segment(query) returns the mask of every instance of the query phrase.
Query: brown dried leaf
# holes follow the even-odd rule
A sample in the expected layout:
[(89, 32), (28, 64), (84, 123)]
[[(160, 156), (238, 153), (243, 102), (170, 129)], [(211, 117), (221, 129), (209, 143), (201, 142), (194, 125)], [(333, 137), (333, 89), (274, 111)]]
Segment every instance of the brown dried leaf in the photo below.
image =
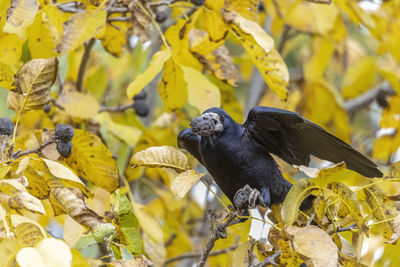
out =
[(51, 189), (51, 193), (58, 205), (62, 207), (64, 211), (80, 224), (90, 229), (91, 229), (99, 224), (104, 223), (104, 218), (100, 216), (95, 212), (88, 207), (83, 198), (83, 196), (71, 188), (61, 187), (56, 187)]
[[(149, 35), (148, 37), (147, 31), (149, 23), (149, 19), (138, 6), (134, 5), (131, 9), (131, 11), (133, 19), (132, 24), (133, 30), (133, 34), (138, 36), (141, 42), (145, 42), (149, 40)], [(131, 2), (134, 3), (134, 1)]]
[(16, 81), (18, 92), (9, 92), (7, 101), (8, 107), (16, 112), (25, 111), (32, 109), (41, 109), (51, 98), (50, 89), (56, 78), (58, 65), (58, 60), (54, 57), (47, 59), (33, 59), (24, 64), (18, 71), (16, 75)]

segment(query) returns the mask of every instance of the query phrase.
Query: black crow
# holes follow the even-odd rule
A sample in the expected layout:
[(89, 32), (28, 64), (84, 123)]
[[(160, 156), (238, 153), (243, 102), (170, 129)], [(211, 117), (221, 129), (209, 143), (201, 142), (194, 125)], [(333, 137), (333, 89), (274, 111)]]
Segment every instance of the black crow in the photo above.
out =
[(281, 109), (258, 106), (251, 110), (245, 123), (240, 125), (232, 119), (223, 109), (217, 108), (208, 109), (199, 117), (194, 118), (190, 124), (191, 128), (183, 129), (178, 136), (178, 147), (185, 149), (198, 159), (201, 164), (205, 166), (219, 187), (232, 202), (237, 191), (247, 185), (253, 189), (249, 201), (249, 207), (255, 207), (257, 203), (266, 206), (283, 202), (292, 185), (282, 175), (278, 165), (270, 154), (274, 154), (290, 164), (307, 166), (310, 161), (310, 155), (336, 163), (344, 161), (348, 169), (353, 170), (367, 177), (382, 177), (382, 173), (377, 169), (377, 165), (343, 141), (329, 133), (319, 126), (295, 113)]

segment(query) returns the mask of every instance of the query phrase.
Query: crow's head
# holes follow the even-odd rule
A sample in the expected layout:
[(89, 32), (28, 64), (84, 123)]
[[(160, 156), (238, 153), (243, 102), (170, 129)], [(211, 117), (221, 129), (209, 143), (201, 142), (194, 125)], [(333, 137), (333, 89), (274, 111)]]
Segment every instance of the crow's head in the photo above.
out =
[(216, 133), (224, 132), (224, 119), (230, 116), (223, 110), (219, 108), (210, 108), (204, 112), (201, 116), (195, 118), (191, 121), (190, 126), (192, 128), (192, 132), (198, 135), (203, 136), (210, 136)]

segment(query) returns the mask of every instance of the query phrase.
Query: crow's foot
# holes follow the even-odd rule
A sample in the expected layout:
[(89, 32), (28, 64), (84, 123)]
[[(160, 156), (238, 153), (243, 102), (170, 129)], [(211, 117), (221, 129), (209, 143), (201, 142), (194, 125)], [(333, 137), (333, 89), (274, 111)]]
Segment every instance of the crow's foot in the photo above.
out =
[(262, 197), (260, 192), (256, 189), (252, 189), (249, 185), (245, 185), (245, 186), (237, 191), (234, 197), (234, 204), (236, 208), (241, 209), (254, 208), (258, 205), (266, 206), (266, 205)]

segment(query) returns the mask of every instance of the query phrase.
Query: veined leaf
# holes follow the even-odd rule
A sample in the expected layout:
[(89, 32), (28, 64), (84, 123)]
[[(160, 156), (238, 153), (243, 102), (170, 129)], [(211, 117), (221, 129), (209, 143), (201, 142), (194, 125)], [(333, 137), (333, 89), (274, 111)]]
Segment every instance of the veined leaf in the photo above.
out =
[(185, 154), (180, 150), (176, 148), (169, 146), (162, 146), (158, 147), (151, 147), (144, 150), (138, 152), (133, 155), (129, 163), (134, 167), (139, 166), (155, 167), (164, 168), (171, 168), (178, 172), (183, 172), (189, 170), (190, 168), (188, 160)]
[(221, 98), (219, 89), (211, 82), (200, 72), (190, 67), (186, 67), (182, 65), (181, 68), (182, 69), (184, 78), (187, 84), (188, 94), (188, 100), (190, 104), (198, 108), (202, 112), (212, 107), (219, 107), (221, 103)]
[(63, 34), (61, 42), (56, 46), (56, 50), (60, 53), (67, 53), (73, 50), (81, 45), (86, 41), (93, 37), (97, 34), (105, 27), (106, 23), (106, 10), (100, 7), (95, 9), (87, 10), (85, 12), (73, 14), (69, 19), (69, 20), (63, 23)]
[(244, 18), (249, 20), (258, 21), (258, 8), (259, 2), (256, 0), (226, 0), (225, 3), (225, 7), (227, 10), (234, 11), (241, 15)]
[(162, 69), (165, 63), (171, 56), (171, 50), (169, 49), (165, 49), (156, 53), (155, 53), (149, 65), (145, 71), (139, 75), (138, 75), (134, 81), (130, 83), (127, 89), (127, 94), (129, 98), (131, 98), (135, 95), (139, 93), (146, 85), (152, 81), (155, 77)]
[(288, 95), (287, 87), (289, 82), (289, 73), (286, 65), (280, 55), (274, 47), (274, 41), (256, 22), (245, 19), (235, 12), (226, 11), (223, 11), (223, 16), (225, 20), (229, 25), (231, 30), (241, 42), (243, 46), (250, 55), (255, 65), (256, 65), (268, 86), (283, 100), (286, 100)]
[(54, 82), (57, 74), (58, 62), (56, 58), (51, 58), (49, 59), (33, 59), (24, 64), (18, 71), (16, 75), (16, 80), (17, 88), (20, 93), (13, 92), (9, 92), (7, 101), (8, 107), (12, 109), (16, 112), (25, 111), (32, 109), (39, 109), (50, 100), (51, 96), (50, 92), (50, 88)]
[(367, 226), (366, 226), (360, 210), (360, 206), (356, 200), (356, 196), (354, 192), (350, 190), (347, 186), (341, 183), (333, 182), (335, 183), (331, 183), (326, 187), (330, 190), (336, 194), (340, 200), (343, 205), (347, 208), (347, 212), (351, 215), (351, 217), (356, 223), (359, 229), (360, 229), (367, 234), (368, 230)]
[(75, 129), (75, 134), (72, 140), (73, 145), (71, 155), (66, 160), (67, 164), (73, 168), (77, 172), (79, 176), (83, 177), (90, 182), (103, 188), (112, 193), (119, 185), (119, 180), (117, 167), (112, 155), (105, 145), (101, 141), (99, 137), (89, 132)]
[(11, 222), (14, 228), (14, 233), (16, 238), (27, 246), (34, 246), (43, 239), (47, 237), (46, 231), (44, 230), (42, 226), (35, 221), (26, 217), (18, 215), (11, 215)]
[(365, 188), (361, 191), (359, 191), (358, 198), (365, 202), (369, 208), (371, 213), (370, 215), (373, 217), (376, 223), (380, 223), (375, 227), (379, 227), (380, 231), (383, 233), (383, 237), (390, 239), (392, 235), (393, 231), (393, 219), (397, 216), (397, 212), (394, 201), (385, 201), (384, 194), (381, 189), (375, 186), (370, 186)]
[(186, 195), (189, 190), (199, 181), (204, 174), (200, 174), (193, 170), (187, 170), (176, 177), (171, 186), (172, 191), (177, 197), (182, 198)]
[(314, 191), (321, 188), (315, 184), (315, 182), (308, 179), (302, 179), (293, 185), (286, 197), (283, 203), (282, 212), (282, 219), (285, 225), (292, 225), (296, 221), (299, 208), (305, 198), (311, 194)]
[(323, 230), (313, 225), (310, 225), (302, 228), (295, 226), (289, 226), (285, 228), (287, 233), (294, 236), (293, 239), (293, 244), (296, 251), (302, 255), (310, 259), (315, 267), (336, 267), (338, 264), (338, 250), (330, 235)]

